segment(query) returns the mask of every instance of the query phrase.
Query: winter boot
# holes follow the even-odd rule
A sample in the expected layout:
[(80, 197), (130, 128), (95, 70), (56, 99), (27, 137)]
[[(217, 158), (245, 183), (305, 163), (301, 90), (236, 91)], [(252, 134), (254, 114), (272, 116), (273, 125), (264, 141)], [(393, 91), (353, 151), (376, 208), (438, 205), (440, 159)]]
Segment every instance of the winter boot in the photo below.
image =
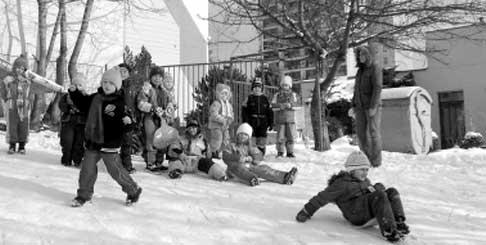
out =
[(260, 184), (260, 183), (257, 177), (252, 177), (254, 178), (251, 178), (249, 182), (250, 186), (256, 186)]
[(14, 154), (16, 150), (16, 143), (10, 143), (9, 147), (8, 154)]
[(298, 170), (296, 167), (292, 167), (290, 171), (284, 175), (284, 177), (283, 184), (292, 185), (296, 178), (296, 177)]
[(135, 168), (131, 167), (127, 167), (126, 169), (129, 174), (133, 174), (136, 170)]
[(295, 158), (296, 156), (292, 153), (287, 153), (287, 157), (290, 158)]
[(383, 231), (383, 235), (387, 240), (388, 241), (393, 243), (396, 242), (400, 241), (401, 237), (402, 237), (400, 232), (396, 230), (393, 230), (389, 231)]
[(410, 233), (409, 226), (402, 221), (401, 222), (397, 222), (396, 227), (397, 225), (397, 229), (401, 234), (406, 235)]
[(138, 187), (137, 192), (136, 190), (135, 194), (131, 195), (127, 195), (126, 201), (126, 205), (129, 206), (137, 202), (138, 201), (142, 191), (142, 188), (140, 187)]
[(20, 154), (26, 154), (25, 146), (25, 142), (19, 142), (19, 146), (18, 151)]
[(72, 200), (71, 207), (80, 207), (84, 205), (87, 201), (90, 201), (88, 200), (87, 200), (81, 197), (78, 196), (76, 197)]
[(178, 169), (175, 169), (171, 171), (168, 174), (169, 178), (174, 179), (181, 178), (183, 173), (182, 174), (182, 170)]
[(282, 152), (278, 152), (276, 158), (283, 157), (284, 155), (284, 153)]

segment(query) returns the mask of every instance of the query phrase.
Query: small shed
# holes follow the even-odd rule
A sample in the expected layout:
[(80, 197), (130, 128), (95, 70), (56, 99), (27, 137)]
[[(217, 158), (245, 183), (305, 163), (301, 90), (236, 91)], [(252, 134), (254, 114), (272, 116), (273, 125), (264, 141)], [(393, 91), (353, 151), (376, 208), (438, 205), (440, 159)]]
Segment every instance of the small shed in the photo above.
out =
[(383, 89), (381, 95), (383, 108), (382, 112), (381, 131), (383, 146), (383, 150), (398, 152), (421, 154), (428, 153), (432, 144), (431, 111), (432, 99), (429, 93), (421, 87), (415, 86), (410, 87), (404, 87)]

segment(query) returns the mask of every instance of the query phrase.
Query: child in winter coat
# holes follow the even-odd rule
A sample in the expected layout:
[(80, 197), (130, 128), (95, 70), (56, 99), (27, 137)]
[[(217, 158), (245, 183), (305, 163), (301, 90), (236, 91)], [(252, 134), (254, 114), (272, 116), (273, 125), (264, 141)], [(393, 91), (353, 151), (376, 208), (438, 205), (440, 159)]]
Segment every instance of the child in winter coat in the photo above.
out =
[(359, 226), (366, 224), (375, 217), (383, 236), (388, 240), (392, 242), (400, 240), (401, 236), (405, 235), (409, 233), (409, 228), (404, 222), (406, 218), (404, 212), (399, 193), (395, 188), (390, 188), (386, 189), (383, 184), (379, 183), (372, 185), (367, 177), (368, 170), (371, 166), (369, 160), (363, 152), (359, 151), (354, 151), (348, 157), (345, 163), (345, 170), (331, 177), (328, 182), (328, 186), (322, 191), (312, 198), (296, 216), (297, 221), (304, 222), (309, 219), (319, 208), (324, 206), (329, 203), (335, 203), (339, 208), (347, 220), (354, 225)]
[(205, 139), (201, 132), (200, 123), (196, 120), (189, 120), (186, 127), (185, 136), (180, 137), (179, 141), (169, 145), (167, 155), (169, 162), (169, 169), (168, 176), (173, 179), (181, 177), (183, 173), (188, 173), (195, 172), (198, 170), (206, 173), (214, 179), (221, 181), (227, 180), (226, 171), (226, 165), (211, 160), (211, 152)]
[(61, 111), (60, 143), (62, 148), (61, 164), (65, 166), (71, 166), (73, 163), (75, 167), (79, 167), (84, 154), (84, 132), (87, 116), (89, 109), (90, 102), (83, 85), (85, 82), (85, 78), (80, 74), (75, 74), (68, 92), (62, 96), (59, 103), (59, 107)]
[(229, 132), (229, 128), (234, 119), (233, 109), (231, 104), (229, 101), (231, 97), (231, 91), (229, 86), (224, 84), (217, 84), (216, 89), (216, 100), (214, 100), (210, 107), (208, 127), (210, 134), (210, 147), (212, 151), (213, 158), (221, 159), (221, 154), (222, 150), (229, 144), (230, 139)]
[(258, 78), (252, 83), (251, 88), (252, 92), (242, 104), (242, 117), (243, 121), (249, 124), (255, 130), (253, 135), (256, 139), (256, 145), (261, 152), (265, 155), (266, 149), (267, 134), (267, 130), (271, 130), (273, 122), (273, 112), (269, 102), (265, 94), (263, 94), (263, 85), (261, 80), (262, 79)]
[(166, 149), (156, 149), (153, 143), (155, 131), (161, 126), (161, 120), (165, 120), (169, 125), (172, 124), (176, 107), (175, 99), (173, 95), (166, 87), (167, 87), (164, 83), (164, 72), (162, 68), (158, 67), (153, 67), (150, 73), (150, 82), (144, 83), (142, 90), (138, 95), (138, 107), (142, 114), (143, 125), (145, 133), (146, 166), (147, 170), (154, 171), (167, 170), (167, 168), (162, 165), (166, 153)]
[(292, 86), (292, 78), (289, 76), (284, 76), (280, 83), (280, 87), (279, 91), (275, 94), (272, 100), (272, 107), (276, 112), (276, 123), (275, 121), (277, 132), (277, 157), (283, 157), (285, 148), (287, 152), (287, 157), (294, 158), (295, 156), (293, 151), (294, 149), (294, 139), (296, 136), (296, 129), (294, 113), (294, 108), (297, 103), (297, 95), (291, 90)]
[(259, 185), (259, 177), (269, 181), (284, 184), (292, 184), (295, 180), (298, 168), (294, 167), (288, 172), (286, 172), (274, 169), (267, 165), (261, 163), (263, 158), (262, 153), (258, 148), (250, 146), (250, 138), (252, 134), (252, 129), (250, 125), (245, 122), (238, 127), (236, 135), (236, 143), (228, 146), (223, 153), (223, 160), (228, 166), (228, 173), (237, 177), (251, 186)]
[(22, 55), (14, 61), (11, 72), (5, 77), (0, 85), (1, 97), (5, 104), (5, 109), (4, 113), (6, 118), (7, 128), (5, 137), (9, 146), (8, 154), (14, 154), (18, 143), (18, 151), (21, 155), (26, 153), (25, 146), (28, 140), (30, 117), (32, 106), (31, 102), (33, 93), (32, 83), (32, 79), (26, 76), (26, 72), (28, 69), (28, 60)]
[(130, 124), (131, 120), (125, 113), (125, 105), (123, 97), (120, 90), (122, 81), (119, 70), (115, 67), (108, 70), (102, 75), (101, 86), (97, 93), (93, 95), (91, 101), (85, 129), (86, 151), (81, 165), (81, 169), (79, 177), (79, 187), (77, 191), (77, 195), (72, 202), (72, 207), (77, 207), (81, 206), (92, 198), (94, 186), (97, 176), (97, 162), (102, 159), (111, 177), (121, 186), (123, 191), (127, 193), (126, 204), (128, 205), (137, 202), (142, 190), (130, 176), (126, 169), (122, 166), (119, 154), (122, 138), (122, 133), (126, 125)]

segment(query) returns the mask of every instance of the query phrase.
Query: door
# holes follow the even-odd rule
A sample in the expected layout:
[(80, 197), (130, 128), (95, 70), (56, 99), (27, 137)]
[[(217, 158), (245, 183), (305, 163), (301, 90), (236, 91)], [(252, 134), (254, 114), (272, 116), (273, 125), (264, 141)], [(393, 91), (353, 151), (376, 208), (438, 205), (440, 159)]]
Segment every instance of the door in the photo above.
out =
[(463, 138), (465, 134), (464, 100), (463, 91), (453, 91), (451, 92), (440, 92), (439, 95), (440, 124), (441, 130), (441, 148), (443, 149), (450, 148), (459, 143)]

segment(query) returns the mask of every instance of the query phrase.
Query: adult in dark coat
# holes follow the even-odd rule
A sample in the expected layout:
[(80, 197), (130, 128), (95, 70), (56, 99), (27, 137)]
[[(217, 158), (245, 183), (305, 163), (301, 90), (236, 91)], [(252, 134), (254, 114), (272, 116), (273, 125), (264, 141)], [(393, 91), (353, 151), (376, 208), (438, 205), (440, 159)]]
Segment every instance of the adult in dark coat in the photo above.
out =
[(356, 52), (358, 71), (356, 75), (354, 91), (352, 102), (353, 109), (356, 121), (356, 130), (360, 148), (368, 157), (373, 167), (377, 167), (381, 165), (382, 157), (381, 158), (382, 145), (380, 129), (381, 119), (381, 97), (382, 83), (377, 78), (377, 72), (379, 72), (373, 63), (369, 49), (366, 47), (358, 47)]
[(329, 203), (335, 203), (341, 211), (345, 219), (354, 225), (360, 226), (366, 224), (375, 217), (383, 236), (391, 241), (398, 241), (400, 237), (409, 233), (409, 227), (403, 222), (406, 220), (399, 192), (394, 188), (385, 189), (384, 185), (380, 183), (373, 185), (367, 177), (367, 173), (370, 166), (370, 162), (362, 151), (355, 151), (350, 154), (345, 163), (345, 170), (331, 177), (326, 188), (308, 201), (308, 202), (298, 214), (296, 218), (299, 222), (304, 222), (312, 217), (317, 210)]
[(260, 79), (257, 79), (252, 83), (251, 88), (252, 92), (242, 104), (242, 117), (243, 121), (249, 124), (254, 130), (253, 135), (256, 139), (256, 145), (261, 152), (265, 155), (266, 150), (267, 134), (267, 130), (271, 129), (273, 124), (273, 112), (269, 101), (267, 97), (263, 92), (263, 85)]

